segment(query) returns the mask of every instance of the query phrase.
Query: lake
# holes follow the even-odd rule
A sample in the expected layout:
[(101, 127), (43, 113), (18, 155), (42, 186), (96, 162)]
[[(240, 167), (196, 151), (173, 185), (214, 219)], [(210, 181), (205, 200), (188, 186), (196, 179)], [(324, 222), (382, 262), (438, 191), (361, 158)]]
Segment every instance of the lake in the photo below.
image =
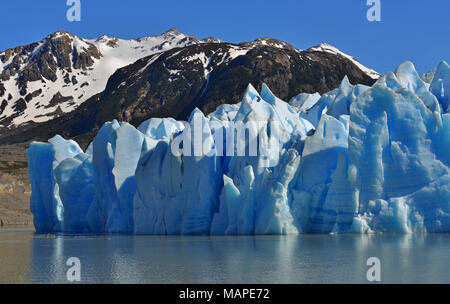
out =
[(81, 265), (81, 283), (304, 283), (370, 283), (365, 276), (369, 268), (366, 264), (369, 257), (377, 257), (381, 263), (381, 283), (450, 283), (450, 234), (404, 235), (400, 234), (352, 235), (251, 236), (181, 236), (83, 235), (79, 236), (57, 235), (36, 235), (27, 228), (2, 228), (0, 232), (0, 283), (69, 283), (66, 274), (70, 267), (65, 264), (70, 257), (79, 258)]

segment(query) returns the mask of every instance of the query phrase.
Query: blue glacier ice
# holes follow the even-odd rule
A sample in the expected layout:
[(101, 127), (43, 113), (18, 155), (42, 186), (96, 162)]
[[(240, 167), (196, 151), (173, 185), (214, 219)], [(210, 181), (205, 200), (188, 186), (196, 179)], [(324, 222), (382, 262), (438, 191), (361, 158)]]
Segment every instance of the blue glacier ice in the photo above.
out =
[(437, 68), (432, 82), (430, 87), (430, 91), (435, 95), (439, 102), (444, 112), (448, 113), (450, 110), (450, 66), (445, 62), (441, 62)]
[(430, 84), (423, 82), (411, 62), (404, 62), (392, 73), (383, 74), (373, 86), (352, 85), (346, 76), (338, 88), (322, 95), (302, 93), (286, 102), (275, 96), (264, 83), (259, 93), (251, 84), (245, 90), (241, 103), (222, 105), (206, 116), (196, 108), (186, 122), (167, 118), (151, 118), (136, 128), (128, 123), (115, 121), (105, 123), (86, 150), (82, 151), (76, 142), (56, 136), (45, 143), (33, 142), (28, 149), (29, 176), (32, 187), (31, 205), (36, 232), (224, 235), (251, 234), (350, 233), (396, 232), (405, 233), (450, 232), (450, 66), (444, 62), (440, 63)]

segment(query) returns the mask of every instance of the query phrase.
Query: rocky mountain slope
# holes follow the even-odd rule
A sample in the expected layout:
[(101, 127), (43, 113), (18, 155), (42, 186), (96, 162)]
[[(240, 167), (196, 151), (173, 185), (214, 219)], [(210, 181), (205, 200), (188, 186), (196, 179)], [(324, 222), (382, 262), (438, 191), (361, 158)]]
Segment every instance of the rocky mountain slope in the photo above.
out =
[[(130, 122), (135, 125), (151, 117), (172, 117), (178, 119), (186, 119), (188, 115), (196, 106), (207, 114), (221, 104), (239, 102), (248, 83), (252, 83), (258, 90), (264, 81), (281, 99), (288, 100), (300, 93), (323, 93), (338, 87), (346, 74), (351, 82), (370, 85), (379, 77), (377, 73), (361, 64), (352, 57), (327, 44), (323, 44), (306, 50), (299, 50), (284, 42), (269, 38), (260, 38), (254, 41), (237, 44), (226, 43), (214, 38), (207, 38), (202, 41), (186, 35), (190, 38), (175, 40), (176, 47), (149, 55), (119, 69), (109, 78), (104, 91), (92, 96), (68, 114), (60, 115), (49, 122), (36, 124), (39, 120), (17, 129), (4, 130), (0, 143), (10, 143), (38, 139), (47, 139), (57, 133), (70, 137), (81, 136), (92, 133), (107, 120), (117, 119)], [(99, 47), (92, 50), (92, 56), (105, 50)], [(69, 104), (71, 101), (59, 102), (54, 105)], [(87, 141), (92, 136), (87, 135)]]
[(25, 150), (28, 146), (25, 144), (17, 144), (19, 145), (0, 146), (0, 226), (15, 225), (32, 225), (33, 221), (29, 203), (30, 202), (31, 188), (28, 176), (27, 162)]
[[(97, 39), (84, 39), (61, 30), (49, 35), (41, 41), (24, 46), (8, 49), (0, 54), (0, 125), (4, 128), (16, 127), (32, 121), (37, 123), (47, 121), (64, 113), (70, 112), (94, 95), (103, 91), (110, 76), (118, 69), (130, 64), (143, 57), (175, 47), (181, 47), (203, 42), (194, 37), (182, 34), (174, 28), (158, 36), (141, 38), (136, 40), (124, 40), (112, 37), (103, 36)], [(206, 39), (209, 43), (214, 40)]]

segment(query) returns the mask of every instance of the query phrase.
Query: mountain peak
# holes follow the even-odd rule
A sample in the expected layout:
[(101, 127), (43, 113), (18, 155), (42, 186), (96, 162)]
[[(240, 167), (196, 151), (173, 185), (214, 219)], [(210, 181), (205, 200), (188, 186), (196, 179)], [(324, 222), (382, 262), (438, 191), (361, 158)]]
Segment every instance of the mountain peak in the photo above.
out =
[(181, 32), (177, 29), (176, 28), (172, 28), (159, 35), (155, 36), (147, 36), (136, 39), (136, 41), (141, 42), (148, 40), (161, 39), (171, 41), (179, 40), (182, 44), (187, 41), (194, 41), (197, 43), (200, 41), (194, 36), (185, 34)]
[[(133, 121), (152, 114), (161, 105), (161, 99), (152, 93), (157, 92), (169, 101), (160, 111), (171, 111), (172, 115), (185, 119), (192, 109), (187, 106), (180, 109), (182, 91), (188, 86), (200, 90), (199, 95), (202, 99), (193, 99), (187, 104), (193, 104), (206, 113), (222, 103), (239, 102), (242, 98), (240, 91), (223, 96), (224, 86), (215, 81), (213, 69), (227, 71), (236, 87), (244, 89), (245, 85), (252, 81), (256, 87), (261, 87), (260, 80), (267, 83), (274, 93), (284, 98), (291, 98), (292, 92), (324, 92), (339, 86), (339, 82), (346, 73), (353, 82), (370, 83), (378, 74), (360, 64), (352, 57), (341, 52), (328, 44), (322, 44), (309, 50), (317, 53), (299, 50), (281, 40), (265, 37), (239, 44), (225, 43), (214, 37), (208, 37), (201, 40), (172, 28), (160, 35), (129, 40), (106, 36), (92, 39), (84, 39), (62, 30), (49, 34), (47, 39), (0, 53), (0, 86), (0, 124), (15, 132), (14, 128), (30, 122), (41, 123), (75, 110), (82, 104), (99, 93), (104, 92), (101, 98), (119, 100), (115, 93), (120, 92), (130, 100), (139, 100), (139, 110), (130, 110), (126, 119)], [(295, 88), (284, 85), (285, 80), (292, 77), (304, 80), (303, 84), (296, 84)], [(256, 76), (234, 77), (242, 67), (244, 71), (252, 70)], [(321, 70), (319, 72), (308, 70), (307, 65), (311, 60), (316, 61)], [(337, 75), (324, 84), (315, 81), (323, 75)], [(345, 62), (343, 70), (337, 70), (330, 62)], [(247, 56), (247, 60), (240, 61), (230, 65), (228, 63), (241, 56)], [(107, 87), (110, 77), (126, 76), (113, 82)], [(139, 77), (150, 71), (157, 77)], [(148, 90), (147, 81), (151, 81), (152, 91)], [(140, 96), (133, 92), (150, 92)], [(185, 49), (170, 51), (173, 47)], [(273, 69), (277, 69), (277, 75), (273, 76)], [(340, 54), (335, 56), (326, 53)], [(121, 72), (113, 76), (121, 68)]]
[(353, 62), (356, 66), (366, 73), (367, 75), (373, 79), (378, 79), (380, 76), (380, 74), (373, 70), (363, 65), (354, 57), (343, 52), (336, 47), (327, 43), (320, 43), (319, 45), (309, 48), (305, 51), (316, 52), (322, 52), (329, 53), (335, 55), (339, 55), (344, 57), (348, 59)]
[(268, 37), (260, 37), (262, 38), (258, 38), (253, 42), (259, 43), (263, 45), (268, 45), (280, 48), (294, 48), (293, 46), (283, 41), (276, 39)]
[(184, 34), (179, 31), (179, 30), (175, 28), (172, 28), (168, 30), (161, 34), (160, 36), (178, 36)]
[(206, 43), (222, 43), (223, 41), (215, 37), (209, 36), (211, 37), (207, 37), (201, 40), (201, 42)]
[(59, 112), (67, 113), (73, 111), (81, 104), (94, 95), (103, 91), (110, 76), (119, 69), (147, 56), (174, 48), (200, 43), (195, 37), (183, 34), (173, 28), (158, 36), (146, 37), (139, 39), (126, 40), (107, 36), (91, 39), (85, 39), (72, 34), (64, 30), (57, 30), (39, 41), (0, 52), (0, 124), (12, 128), (30, 122), (40, 123), (57, 117)]
[(265, 46), (274, 47), (280, 49), (289, 49), (295, 51), (299, 51), (291, 45), (287, 43), (280, 40), (268, 37), (260, 37), (250, 42), (246, 42), (240, 43), (241, 46), (248, 47), (256, 47), (254, 46), (265, 47)]
[(328, 43), (321, 43), (317, 45), (309, 48), (308, 47), (307, 51), (320, 51), (327, 52), (342, 53), (338, 48)]
[(45, 39), (48, 40), (56, 39), (64, 36), (68, 36), (72, 38), (75, 37), (74, 35), (64, 30), (58, 30), (54, 32), (48, 35), (47, 35)]

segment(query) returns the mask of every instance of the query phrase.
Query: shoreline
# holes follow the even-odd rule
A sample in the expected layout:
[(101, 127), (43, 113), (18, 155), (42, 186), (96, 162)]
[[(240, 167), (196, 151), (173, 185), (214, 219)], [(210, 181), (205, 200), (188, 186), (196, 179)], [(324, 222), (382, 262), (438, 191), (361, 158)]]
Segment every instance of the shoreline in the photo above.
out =
[(26, 145), (6, 145), (0, 146), (0, 227), (7, 227), (24, 226), (33, 227), (33, 216), (30, 209), (31, 186), (28, 177), (28, 170), (26, 152)]

